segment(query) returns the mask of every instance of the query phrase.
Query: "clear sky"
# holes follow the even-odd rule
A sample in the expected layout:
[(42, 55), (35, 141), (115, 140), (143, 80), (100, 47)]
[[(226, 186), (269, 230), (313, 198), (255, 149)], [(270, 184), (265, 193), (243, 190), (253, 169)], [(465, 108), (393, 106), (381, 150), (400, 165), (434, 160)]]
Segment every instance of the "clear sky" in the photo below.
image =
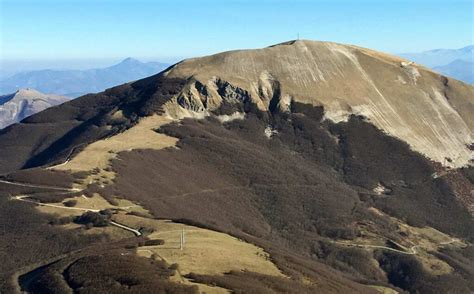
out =
[(395, 0), (329, 1), (237, 0), (233, 1), (133, 0), (0, 0), (0, 32), (1, 36), (0, 57), (3, 61), (14, 60), (118, 59), (129, 56), (144, 59), (170, 61), (185, 57), (204, 55), (231, 49), (263, 47), (296, 38), (298, 33), (303, 39), (325, 40), (353, 44), (393, 53), (418, 51), (437, 48), (459, 48), (473, 43), (473, 0)]

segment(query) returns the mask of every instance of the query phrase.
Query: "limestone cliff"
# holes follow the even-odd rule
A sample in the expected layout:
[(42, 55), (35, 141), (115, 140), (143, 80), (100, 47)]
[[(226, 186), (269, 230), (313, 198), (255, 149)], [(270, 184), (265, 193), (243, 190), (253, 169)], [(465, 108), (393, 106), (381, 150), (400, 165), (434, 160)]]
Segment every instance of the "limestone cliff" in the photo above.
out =
[(231, 102), (241, 99), (250, 99), (263, 110), (275, 108), (285, 112), (292, 101), (302, 102), (324, 107), (326, 119), (337, 121), (346, 120), (350, 114), (362, 115), (375, 125), (384, 131), (407, 142), (413, 149), (442, 164), (459, 167), (472, 162), (472, 152), (469, 147), (473, 142), (474, 116), (474, 87), (469, 85), (440, 75), (424, 67), (394, 56), (354, 46), (333, 43), (298, 40), (256, 50), (237, 50), (200, 58), (189, 59), (177, 64), (166, 72), (167, 77), (188, 79), (188, 83), (180, 95), (176, 96), (167, 106), (169, 115), (180, 117), (187, 115), (202, 115), (218, 107), (224, 99)]

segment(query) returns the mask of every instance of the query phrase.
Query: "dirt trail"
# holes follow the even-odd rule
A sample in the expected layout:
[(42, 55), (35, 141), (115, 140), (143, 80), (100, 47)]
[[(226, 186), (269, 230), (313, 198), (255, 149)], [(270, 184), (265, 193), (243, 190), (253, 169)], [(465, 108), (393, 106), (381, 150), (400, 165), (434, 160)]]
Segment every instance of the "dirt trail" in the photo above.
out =
[(15, 196), (10, 199), (15, 200), (22, 201), (32, 203), (42, 206), (58, 208), (62, 209), (75, 210), (86, 211), (97, 212), (101, 211), (98, 209), (81, 208), (75, 207), (69, 207), (52, 204), (46, 203), (44, 203), (28, 199), (25, 199), (31, 196), (25, 195), (21, 195), (19, 196)]
[[(100, 212), (100, 209), (83, 208), (73, 207), (69, 207), (58, 205), (46, 203), (42, 203), (34, 200), (26, 199), (26, 198), (30, 197), (27, 195), (22, 195), (18, 196), (15, 196), (10, 199), (20, 201), (31, 203), (42, 206), (58, 208), (63, 209), (73, 210), (96, 212), (96, 213)], [(112, 225), (131, 232), (136, 236), (138, 237), (143, 235), (140, 231), (122, 224), (112, 221), (108, 222)], [(123, 209), (127, 209), (127, 207), (120, 207)], [(130, 206), (128, 207), (132, 207), (134, 206)]]
[(387, 250), (403, 254), (410, 255), (416, 255), (417, 253), (416, 248), (420, 246), (416, 245), (415, 245), (410, 248), (409, 247), (409, 252), (392, 248), (390, 247), (378, 245), (361, 244), (353, 243), (347, 243), (343, 242), (333, 241), (333, 243), (334, 243), (347, 246), (365, 248), (374, 248)]
[(137, 237), (142, 236), (142, 233), (140, 231), (127, 226), (113, 221), (110, 221), (110, 224), (123, 229), (131, 232), (135, 234)]
[(67, 188), (55, 186), (41, 185), (25, 183), (17, 182), (13, 182), (4, 180), (0, 180), (0, 183), (18, 186), (33, 188), (46, 189), (56, 190), (63, 191), (76, 192), (80, 192), (81, 190), (82, 189), (74, 188)]

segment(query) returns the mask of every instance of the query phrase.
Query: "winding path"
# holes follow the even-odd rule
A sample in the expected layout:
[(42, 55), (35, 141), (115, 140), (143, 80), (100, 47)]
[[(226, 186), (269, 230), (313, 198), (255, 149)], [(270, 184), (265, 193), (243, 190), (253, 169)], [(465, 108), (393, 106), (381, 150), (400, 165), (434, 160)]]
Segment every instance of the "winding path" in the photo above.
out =
[(142, 236), (142, 233), (140, 231), (127, 226), (116, 222), (114, 221), (110, 221), (110, 224), (123, 229), (131, 232), (134, 233), (137, 237)]
[(352, 247), (367, 248), (371, 248), (382, 249), (391, 251), (403, 254), (412, 255), (418, 254), (417, 253), (416, 248), (420, 246), (416, 245), (415, 245), (410, 248), (409, 247), (409, 252), (400, 250), (385, 246), (377, 245), (362, 244), (352, 243), (348, 243), (336, 241), (333, 241), (333, 243)]
[[(11, 197), (12, 201), (13, 200), (21, 201), (31, 203), (38, 205), (47, 207), (51, 207), (63, 209), (74, 210), (95, 212), (97, 213), (101, 211), (98, 209), (85, 208), (73, 207), (69, 207), (58, 205), (46, 203), (42, 203), (34, 200), (26, 199), (30, 196), (26, 195), (22, 195), (18, 196)], [(138, 230), (116, 222), (111, 220), (109, 223), (112, 225), (128, 231), (133, 233), (136, 237), (142, 236), (142, 233)], [(131, 206), (127, 207), (123, 207), (126, 209), (134, 206)]]
[(73, 192), (79, 192), (83, 190), (76, 188), (67, 188), (55, 186), (42, 185), (32, 184), (17, 182), (13, 182), (4, 180), (0, 180), (0, 183), (17, 186), (34, 188), (45, 189), (55, 190)]
[[(35, 204), (41, 206), (51, 207), (63, 209), (96, 212), (100, 212), (100, 209), (85, 208), (77, 207), (70, 207), (53, 204), (48, 203), (44, 203), (28, 199), (31, 196), (25, 195), (20, 195), (18, 196), (14, 196), (10, 198), (13, 200), (21, 201)], [(116, 222), (110, 221), (109, 223), (113, 226), (120, 228), (133, 233), (134, 235), (138, 237), (142, 236), (142, 233), (138, 230)], [(41, 188), (47, 187), (47, 186), (27, 184), (11, 182), (0, 180), (1, 183), (5, 183), (13, 185), (17, 185), (26, 187)], [(83, 190), (77, 189), (73, 189), (54, 187), (49, 187), (48, 185), (48, 189), (53, 189), (55, 190), (79, 192)], [(128, 209), (136, 206), (134, 205), (130, 206), (122, 207), (119, 207), (123, 209)]]
[(97, 209), (84, 208), (74, 207), (69, 207), (52, 204), (48, 203), (44, 203), (28, 199), (25, 199), (29, 197), (28, 195), (21, 195), (19, 196), (15, 196), (10, 199), (15, 200), (27, 202), (36, 204), (40, 206), (52, 207), (56, 208), (73, 210), (88, 211), (94, 212), (98, 212), (101, 210)]

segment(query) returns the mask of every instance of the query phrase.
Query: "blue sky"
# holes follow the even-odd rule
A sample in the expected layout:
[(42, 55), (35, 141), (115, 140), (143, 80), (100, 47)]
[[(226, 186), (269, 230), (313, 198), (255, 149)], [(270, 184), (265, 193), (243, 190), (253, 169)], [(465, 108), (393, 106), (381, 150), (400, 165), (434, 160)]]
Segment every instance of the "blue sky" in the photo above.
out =
[(164, 1), (128, 0), (0, 0), (0, 32), (1, 36), (0, 57), (3, 61), (14, 60), (60, 60), (83, 59), (111, 60), (131, 56), (141, 59), (171, 61), (184, 57), (199, 56), (232, 49), (262, 47), (296, 38), (298, 33), (304, 39), (326, 40), (353, 44), (393, 53), (418, 51), (437, 48), (459, 48), (473, 43), (473, 1), (409, 0), (401, 1), (391, 0), (369, 1), (285, 1), (281, 0), (265, 1), (250, 0), (232, 1), (194, 1), (176, 0)]

